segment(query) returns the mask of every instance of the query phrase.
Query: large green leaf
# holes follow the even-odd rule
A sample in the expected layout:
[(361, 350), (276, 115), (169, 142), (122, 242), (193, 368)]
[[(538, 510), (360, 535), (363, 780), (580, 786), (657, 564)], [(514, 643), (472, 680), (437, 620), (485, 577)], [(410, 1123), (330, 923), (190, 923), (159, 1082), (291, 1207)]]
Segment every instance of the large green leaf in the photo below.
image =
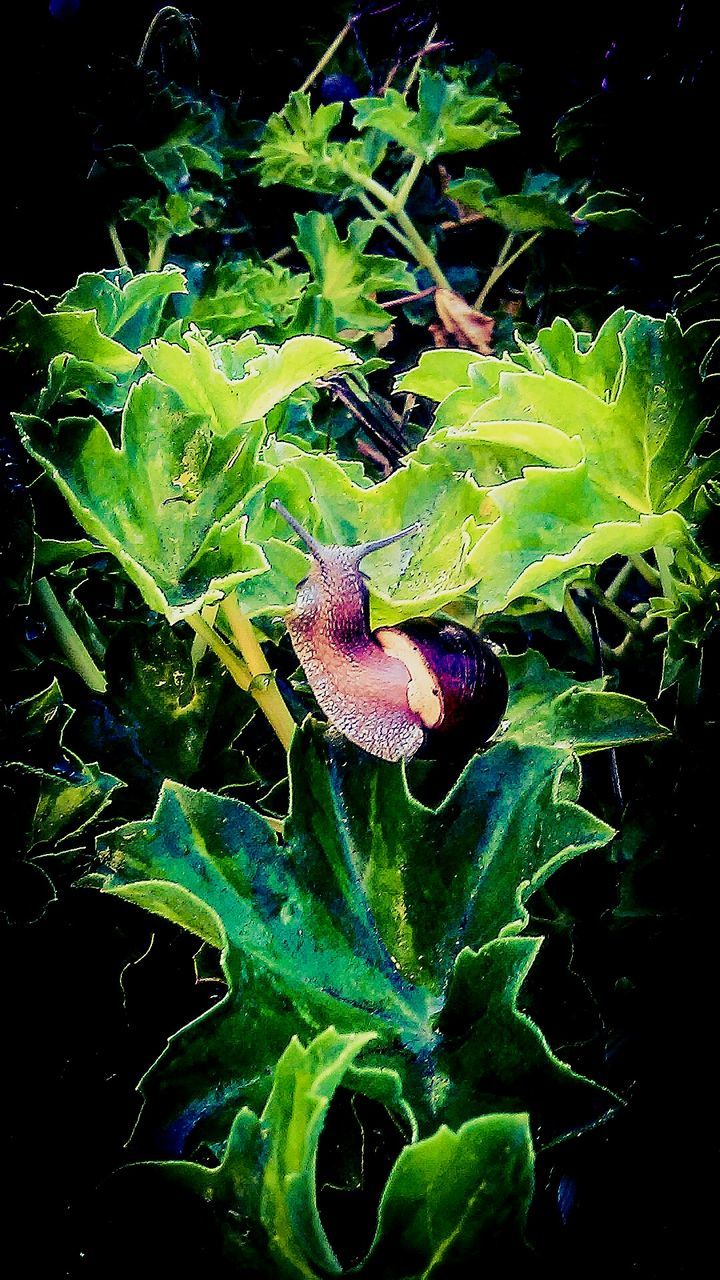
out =
[(114, 554), (150, 606), (174, 620), (198, 609), (204, 601), (216, 599), (243, 577), (261, 572), (266, 565), (260, 549), (244, 541), (244, 521), (237, 512), (241, 501), (268, 473), (256, 460), (264, 425), (238, 426), (221, 437), (214, 434), (204, 415), (189, 413), (177, 393), (149, 374), (132, 387), (123, 415), (121, 445), (116, 449), (106, 429), (93, 418), (67, 418), (54, 427), (40, 419), (18, 414), (16, 419), (25, 446), (56, 482), (84, 530)]
[(498, 512), (475, 552), (480, 610), (500, 610), (512, 601), (543, 591), (550, 582), (566, 580), (579, 570), (618, 555), (631, 555), (662, 546), (675, 548), (689, 544), (689, 528), (673, 505), (690, 492), (685, 476), (702, 425), (693, 357), (672, 316), (663, 322), (619, 310), (606, 322), (594, 342), (559, 319), (513, 360), (444, 361), (440, 352), (403, 377), (400, 387), (430, 395), (446, 392), (452, 376), (458, 376), (458, 390), (446, 394), (437, 414), (437, 429), (423, 444), (415, 456), (427, 464), (450, 453), (455, 466), (471, 469)]
[(160, 340), (143, 349), (143, 355), (150, 370), (177, 393), (190, 413), (204, 416), (215, 436), (224, 436), (241, 425), (262, 418), (300, 387), (332, 373), (359, 363), (359, 356), (322, 336), (303, 335), (292, 338), (278, 347), (259, 343), (252, 334), (238, 341), (209, 345), (198, 331), (192, 329), (183, 336), (183, 345)]
[[(339, 1086), (382, 1097), (390, 1108), (407, 1113), (397, 1076), (356, 1062), (372, 1037), (366, 1034), (342, 1035), (330, 1026), (305, 1047), (294, 1037), (277, 1064), (271, 1094), (260, 1119), (246, 1107), (237, 1113), (220, 1163), (214, 1170), (183, 1160), (148, 1165), (197, 1195), (211, 1208), (231, 1261), (256, 1277), (281, 1275), (307, 1280), (344, 1273), (327, 1237), (318, 1210), (316, 1194), (316, 1156), (329, 1105)], [(514, 1246), (520, 1241), (533, 1186), (533, 1155), (527, 1116), (499, 1114), (469, 1121), (455, 1133), (444, 1126), (429, 1138), (406, 1146), (393, 1166), (380, 1203), (375, 1241), (363, 1265), (351, 1273), (364, 1276), (413, 1277), (457, 1274), (457, 1266), (501, 1244)]]
[(461, 82), (447, 80), (442, 75), (424, 71), (420, 75), (417, 111), (410, 107), (404, 95), (390, 87), (382, 96), (354, 100), (355, 126), (359, 129), (373, 129), (385, 135), (413, 154), (429, 162), (438, 154), (479, 149), (493, 142), (516, 135), (519, 130), (511, 119), (508, 105), (493, 94), (474, 95)]
[(349, 327), (369, 331), (388, 328), (389, 314), (374, 301), (374, 295), (384, 292), (414, 291), (417, 287), (415, 279), (404, 263), (397, 259), (363, 252), (371, 227), (361, 221), (353, 225), (345, 239), (341, 240), (331, 216), (318, 213), (295, 216), (299, 234), (294, 238), (298, 248), (309, 264), (314, 279), (308, 296), (322, 298), (332, 309), (338, 328)]
[(248, 536), (262, 544), (273, 571), (240, 587), (240, 599), (250, 614), (275, 613), (293, 603), (297, 583), (307, 574), (307, 552), (301, 551), (283, 518), (271, 509), (272, 499), (277, 498), (322, 541), (329, 543), (352, 544), (385, 536), (418, 521), (422, 527), (417, 533), (379, 552), (368, 564), (374, 625), (432, 613), (468, 590), (478, 581), (473, 556), (484, 526), (479, 522), (482, 494), (471, 477), (453, 477), (440, 462), (426, 467), (416, 460), (377, 485), (359, 484), (350, 468), (325, 455), (307, 453), (289, 444), (279, 443), (265, 454), (278, 468), (266, 486), (248, 503)]
[[(147, 1119), (170, 1150), (226, 1135), (234, 1108), (244, 1102), (257, 1107), (267, 1096), (271, 1066), (292, 1034), (313, 1035), (331, 1022), (343, 1033), (374, 1031), (378, 1038), (370, 1054), (372, 1062), (401, 1071), (409, 1100), (426, 1117), (441, 1106), (448, 1089), (436, 1055), (442, 1050), (438, 1021), (461, 947), (482, 948), (504, 931), (521, 929), (527, 920), (526, 901), (554, 870), (583, 851), (605, 845), (613, 832), (577, 805), (579, 778), (570, 749), (502, 741), (472, 760), (444, 803), (432, 811), (410, 796), (402, 769), (368, 756), (309, 722), (296, 736), (291, 753), (292, 803), (281, 846), (268, 823), (247, 807), (227, 798), (166, 784), (153, 820), (124, 827), (100, 846), (109, 871), (101, 887), (182, 924), (222, 952), (228, 992), (222, 1002), (174, 1038), (142, 1086), (148, 1100)], [(527, 1072), (522, 1105), (547, 1109), (546, 1078), (535, 1093)], [(507, 967), (506, 1038), (519, 982), (515, 966)], [(506, 1051), (525, 1052), (523, 1023)], [(623, 717), (614, 701), (610, 711), (623, 741)], [(568, 1118), (554, 1114), (547, 1124), (561, 1129)], [(660, 736), (654, 723), (644, 730), (647, 737)], [(261, 1016), (263, 1037), (252, 1031)], [(558, 696), (549, 680), (548, 701)], [(487, 1082), (488, 1098), (499, 1084)], [(516, 1063), (513, 1089), (522, 1072)]]
[(114, 553), (151, 606), (174, 621), (222, 595), (228, 588), (268, 567), (261, 549), (246, 542), (241, 507), (272, 471), (257, 455), (265, 433), (262, 417), (298, 387), (358, 358), (337, 344), (320, 337), (297, 337), (276, 348), (259, 345), (254, 335), (210, 348), (198, 332), (189, 332), (184, 346), (160, 340), (142, 349), (146, 362), (158, 376), (147, 375), (132, 387), (123, 413), (120, 449), (115, 447), (106, 429), (94, 419), (64, 419), (54, 428), (36, 417), (16, 417), (26, 447), (56, 481), (85, 531)]
[(30, 348), (43, 367), (49, 363), (47, 382), (37, 409), (43, 415), (59, 400), (83, 399), (110, 411), (121, 408), (140, 361), (138, 348), (157, 335), (168, 296), (187, 292), (184, 274), (174, 266), (161, 271), (135, 275), (123, 267), (103, 273), (87, 273), (80, 276), (75, 286), (61, 297), (52, 313), (42, 313), (31, 303), (25, 303), (6, 320), (5, 327), (9, 333), (9, 344), (13, 349)]

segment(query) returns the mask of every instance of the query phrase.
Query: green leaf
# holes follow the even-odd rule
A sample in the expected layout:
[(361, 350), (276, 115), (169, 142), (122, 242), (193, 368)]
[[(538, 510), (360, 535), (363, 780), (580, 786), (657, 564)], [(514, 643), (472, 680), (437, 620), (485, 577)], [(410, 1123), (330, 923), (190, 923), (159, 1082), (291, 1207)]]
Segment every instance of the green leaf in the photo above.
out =
[(500, 194), (491, 177), (485, 170), (469, 169), (462, 179), (451, 182), (448, 187), (448, 195), (467, 208), (480, 212), (487, 218), (498, 223), (513, 234), (546, 230), (576, 230), (576, 223), (566, 207), (577, 185), (564, 183), (558, 176), (550, 174), (527, 174), (520, 193), (504, 196)]
[(400, 1276), (415, 1280), (474, 1274), (482, 1263), (500, 1264), (504, 1251), (521, 1237), (533, 1190), (533, 1155), (527, 1115), (498, 1114), (470, 1120), (455, 1132), (443, 1126), (432, 1136), (404, 1149), (394, 1166), (380, 1204), (378, 1233), (370, 1254), (359, 1274), (369, 1280), (393, 1280)]
[(342, 1270), (322, 1226), (316, 1203), (316, 1163), (318, 1143), (332, 1096), (360, 1053), (373, 1038), (372, 1034), (341, 1035), (330, 1027), (305, 1048), (294, 1037), (277, 1065), (272, 1090), (261, 1120), (270, 1137), (263, 1177), (261, 1215), (273, 1250), (302, 1276), (315, 1277), (318, 1271), (339, 1274)]
[(56, 428), (37, 418), (19, 415), (16, 419), (25, 446), (57, 484), (85, 532), (114, 554), (149, 605), (174, 621), (197, 610), (203, 602), (215, 600), (245, 576), (261, 572), (266, 563), (259, 548), (247, 544), (243, 536), (245, 524), (237, 509), (244, 498), (267, 474), (256, 458), (264, 428), (260, 422), (249, 428), (237, 426), (222, 437), (215, 435), (204, 416), (191, 414), (177, 394), (153, 376), (146, 376), (131, 389), (123, 415), (120, 449), (114, 446), (105, 428), (93, 418), (63, 419)]
[(442, 1038), (437, 1060), (448, 1081), (442, 1111), (449, 1124), (459, 1123), (469, 1114), (480, 1114), (498, 1109), (511, 1111), (526, 1104), (528, 1098), (533, 1098), (532, 1117), (538, 1133), (545, 1134), (545, 1120), (560, 1108), (567, 1127), (587, 1125), (589, 1115), (606, 1113), (613, 1096), (576, 1072), (554, 1055), (538, 1026), (518, 1006), (521, 987), (540, 949), (542, 938), (522, 937), (500, 937), (476, 951), (466, 948), (459, 953), (439, 1025)]
[[(546, 588), (548, 584), (616, 555), (631, 555), (658, 546), (678, 547), (689, 544), (689, 528), (672, 503), (703, 425), (699, 409), (697, 373), (691, 353), (674, 319), (657, 321), (620, 310), (608, 319), (593, 343), (561, 319), (539, 334), (536, 343), (522, 350), (517, 361), (488, 359), (459, 371), (460, 389), (446, 397), (436, 416), (442, 427), (417, 450), (416, 458), (429, 464), (451, 444), (456, 454), (456, 467), (469, 465), (499, 514), (477, 546), (473, 561), (478, 570), (480, 610), (489, 613)], [(429, 365), (404, 376), (402, 386), (424, 385), (429, 390), (447, 387)], [(494, 468), (501, 483), (489, 486)], [(516, 477), (505, 479), (514, 462)], [(504, 451), (520, 448), (514, 459)], [(529, 465), (540, 459), (551, 466)]]
[(603, 191), (590, 196), (574, 213), (577, 218), (589, 223), (598, 225), (608, 230), (631, 231), (636, 232), (648, 228), (647, 219), (632, 205), (630, 197), (625, 193)]
[(307, 574), (307, 551), (291, 544), (291, 535), (284, 520), (270, 508), (272, 500), (279, 497), (291, 512), (324, 542), (350, 544), (384, 536), (419, 520), (423, 526), (417, 533), (376, 554), (372, 562), (371, 581), (373, 625), (431, 613), (466, 592), (478, 580), (473, 556), (484, 527), (479, 522), (482, 495), (472, 478), (450, 476), (445, 465), (424, 466), (417, 459), (376, 486), (356, 483), (350, 470), (329, 456), (308, 453), (288, 444), (279, 444), (267, 455), (279, 469), (248, 505), (248, 536), (261, 543), (272, 568), (271, 574), (243, 585), (238, 596), (249, 613), (277, 612), (293, 603), (297, 582)]
[(467, 150), (477, 150), (493, 142), (516, 135), (519, 131), (510, 117), (510, 107), (495, 95), (473, 95), (461, 82), (446, 80), (442, 75), (421, 71), (419, 82), (417, 112), (409, 106), (403, 94), (391, 88), (382, 96), (354, 100), (355, 125), (358, 130), (374, 129), (390, 138), (414, 155), (428, 162), (439, 154)]
[(23, 755), (22, 761), (3, 766), (4, 774), (14, 780), (15, 804), (29, 810), (25, 824), (28, 849), (32, 851), (40, 845), (56, 845), (80, 834), (108, 805), (115, 790), (124, 784), (116, 777), (102, 771), (97, 763), (86, 764), (64, 744), (64, 735), (74, 712), (65, 702), (58, 682), (54, 679), (46, 689), (10, 708), (7, 730), (17, 752)]
[[(399, 1070), (411, 1105), (427, 1116), (433, 1110), (435, 1026), (460, 946), (481, 947), (505, 930), (524, 926), (527, 899), (552, 871), (584, 850), (604, 846), (613, 832), (576, 804), (578, 777), (567, 770), (570, 752), (502, 742), (471, 762), (442, 807), (429, 811), (409, 794), (402, 769), (371, 758), (309, 724), (295, 736), (291, 754), (292, 802), (281, 851), (268, 824), (248, 807), (229, 799), (166, 783), (153, 820), (121, 828), (98, 847), (109, 869), (103, 888), (179, 923), (222, 951), (228, 992), (224, 1000), (175, 1038), (143, 1084), (151, 1120), (171, 1150), (180, 1151), (190, 1139), (223, 1137), (238, 1105), (264, 1103), (272, 1065), (292, 1035), (313, 1035), (332, 1022), (342, 1033), (376, 1032), (369, 1064)], [(263, 1037), (251, 1031), (262, 1016)]]
[(293, 272), (277, 263), (260, 264), (249, 259), (241, 259), (224, 265), (215, 271), (199, 297), (194, 300), (187, 317), (201, 328), (208, 330), (213, 338), (234, 338), (251, 328), (271, 329), (273, 336), (294, 317), (299, 302), (305, 291), (309, 277), (305, 274)]
[(541, 654), (531, 650), (520, 656), (503, 656), (502, 663), (508, 679), (510, 694), (504, 721), (504, 737), (526, 745), (565, 746), (578, 755), (606, 748), (666, 738), (667, 733), (642, 701), (606, 689), (606, 678), (580, 683), (562, 672), (552, 669)]
[(290, 97), (283, 111), (272, 115), (265, 128), (256, 155), (261, 185), (266, 186), (281, 182), (312, 191), (340, 195), (353, 185), (346, 172), (346, 165), (370, 177), (383, 158), (384, 146), (376, 136), (343, 143), (331, 140), (331, 134), (341, 120), (342, 103), (330, 103), (312, 112), (309, 95), (295, 91)]
[(159, 272), (149, 272), (134, 276), (128, 268), (119, 268), (108, 272), (81, 274), (76, 284), (59, 302), (57, 310), (70, 313), (95, 310), (99, 329), (134, 352), (156, 335), (161, 313), (168, 296), (188, 293), (184, 273), (177, 267), (170, 266)]
[(191, 330), (183, 336), (183, 345), (158, 340), (142, 350), (145, 361), (153, 373), (177, 393), (189, 413), (203, 415), (215, 436), (225, 436), (244, 424), (263, 418), (276, 406), (301, 387), (333, 372), (359, 363), (359, 356), (324, 337), (308, 335), (293, 337), (278, 347), (260, 343), (251, 335), (237, 341), (209, 346), (199, 332)]
[[(311, 1280), (343, 1272), (319, 1217), (316, 1195), (316, 1162), (318, 1143), (332, 1098), (340, 1084), (359, 1092), (374, 1089), (377, 1072), (355, 1064), (371, 1035), (341, 1035), (330, 1026), (305, 1047), (294, 1037), (277, 1064), (271, 1094), (260, 1120), (248, 1109), (240, 1110), (234, 1121), (221, 1163), (213, 1170), (188, 1161), (159, 1162), (139, 1167), (154, 1169), (201, 1197), (214, 1212), (233, 1262), (256, 1275), (284, 1275)], [(380, 1203), (376, 1236), (366, 1261), (354, 1271), (361, 1276), (455, 1276), (458, 1266), (482, 1252), (519, 1245), (533, 1188), (533, 1155), (527, 1116), (500, 1114), (469, 1121), (456, 1134), (444, 1126), (428, 1139), (405, 1146), (392, 1169)]]
[(184, 273), (175, 267), (134, 276), (127, 268), (107, 272), (82, 274), (72, 289), (62, 296), (52, 313), (42, 315), (32, 303), (24, 303), (6, 322), (10, 335), (10, 344), (14, 349), (31, 348), (44, 366), (49, 360), (48, 379), (38, 403), (38, 412), (44, 416), (55, 403), (64, 400), (84, 400), (110, 411), (121, 409), (139, 362), (138, 347), (157, 335), (168, 296), (187, 292)]
[(370, 332), (387, 328), (390, 318), (387, 312), (375, 303), (372, 296), (378, 293), (412, 291), (417, 288), (415, 279), (405, 264), (397, 259), (363, 253), (362, 247), (368, 236), (363, 224), (354, 224), (345, 240), (341, 240), (332, 217), (319, 213), (295, 216), (299, 234), (293, 239), (309, 265), (314, 279), (308, 294), (323, 299), (332, 307), (337, 328), (350, 327)]
[(185, 336), (185, 346), (159, 341), (142, 350), (146, 362), (159, 376), (146, 376), (131, 389), (123, 414), (120, 449), (115, 448), (106, 429), (94, 419), (63, 419), (56, 428), (27, 415), (16, 418), (25, 446), (55, 480), (86, 532), (115, 554), (150, 606), (174, 621), (221, 597), (228, 588), (268, 567), (260, 548), (246, 542), (241, 507), (271, 472), (257, 456), (265, 431), (260, 418), (299, 387), (337, 368), (357, 363), (357, 357), (337, 344), (320, 337), (297, 337), (277, 348), (260, 346), (254, 336), (210, 348), (197, 332)]

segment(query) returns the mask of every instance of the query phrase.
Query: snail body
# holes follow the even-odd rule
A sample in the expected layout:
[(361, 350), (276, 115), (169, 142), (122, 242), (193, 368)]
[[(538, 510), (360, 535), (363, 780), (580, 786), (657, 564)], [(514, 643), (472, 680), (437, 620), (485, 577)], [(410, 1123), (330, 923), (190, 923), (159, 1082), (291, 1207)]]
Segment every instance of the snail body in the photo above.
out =
[(272, 505), (284, 517), (305, 544), (312, 558), (309, 574), (298, 586), (296, 601), (286, 617), (286, 627), (309, 684), (330, 725), (368, 753), (390, 761), (408, 759), (420, 752), (431, 755), (456, 743), (475, 748), (490, 737), (499, 724), (507, 702), (507, 682), (495, 652), (470, 630), (452, 622), (429, 618), (411, 619), (400, 625), (370, 630), (369, 594), (360, 563), (367, 555), (418, 530), (417, 524), (389, 537), (353, 547), (320, 544), (276, 500)]

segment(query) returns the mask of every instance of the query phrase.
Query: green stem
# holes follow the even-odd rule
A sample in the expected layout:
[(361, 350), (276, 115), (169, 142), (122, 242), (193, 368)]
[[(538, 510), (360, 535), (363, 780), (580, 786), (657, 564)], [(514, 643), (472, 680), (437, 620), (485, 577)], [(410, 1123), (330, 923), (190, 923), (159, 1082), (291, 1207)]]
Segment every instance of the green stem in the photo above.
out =
[(609, 594), (593, 584), (588, 584), (587, 589), (604, 609), (622, 622), (628, 631), (636, 634), (640, 632), (640, 621), (619, 606)]
[(389, 216), (375, 206), (364, 192), (358, 192), (355, 197), (371, 215), (374, 221), (398, 241), (413, 258), (415, 256), (413, 247), (403, 234), (389, 221)]
[(147, 265), (147, 272), (153, 272), (162, 270), (165, 255), (170, 237), (163, 237), (155, 242), (149, 254)]
[(129, 268), (129, 263), (125, 254), (115, 223), (112, 220), (108, 225), (108, 230), (119, 267)]
[(34, 594), (42, 608), (48, 623), (48, 627), (59, 647), (74, 669), (92, 691), (105, 693), (107, 688), (106, 680), (94, 661), (77, 631), (64, 611), (51, 587), (46, 577), (35, 583)]
[[(450, 290), (451, 287), (430, 248), (422, 238), (404, 209), (397, 195), (393, 193), (372, 177), (361, 172), (346, 160), (343, 167), (350, 179), (358, 186), (362, 188), (380, 204), (397, 223), (408, 244), (409, 248), (419, 265), (425, 268), (439, 287)], [(413, 173), (414, 163), (407, 177)]]
[(251, 622), (238, 603), (236, 596), (231, 594), (223, 601), (222, 612), (232, 632), (233, 638), (246, 664), (252, 678), (250, 692), (270, 723), (284, 747), (288, 751), (296, 725), (277, 686), (275, 676), (268, 664)]
[(651, 585), (657, 588), (660, 584), (660, 576), (658, 572), (649, 565), (642, 555), (638, 554), (633, 556), (629, 557), (629, 562), (644, 579)]
[(662, 592), (663, 596), (670, 601), (674, 601), (676, 597), (675, 588), (671, 573), (671, 567), (673, 560), (673, 552), (671, 548), (663, 546), (655, 546), (654, 552), (658, 569)]
[(426, 269), (439, 288), (451, 290), (451, 285), (443, 272), (430, 248), (422, 238), (407, 214), (404, 210), (400, 210), (394, 215), (403, 233), (409, 241), (416, 259), (420, 265)]
[(328, 64), (352, 29), (355, 19), (351, 17), (328, 47), (301, 86), (299, 92), (303, 93), (307, 91)]
[(495, 265), (491, 272), (476, 301), (475, 306), (481, 308), (491, 290), (508, 269), (535, 243), (543, 232), (539, 231), (534, 233), (509, 257), (504, 256), (513, 237), (509, 237), (506, 241)]
[(565, 615), (573, 628), (590, 657), (594, 659), (595, 655), (595, 648), (593, 638), (592, 629), (589, 622), (580, 610), (568, 589), (565, 593), (563, 606)]
[(415, 157), (411, 167), (400, 184), (395, 194), (395, 199), (399, 208), (404, 208), (411, 192), (422, 170), (424, 163), (422, 157)]
[(243, 691), (248, 692), (252, 683), (252, 676), (245, 663), (237, 656), (233, 650), (201, 616), (194, 614), (186, 618), (187, 623), (195, 632), (216, 655), (226, 668), (234, 681)]

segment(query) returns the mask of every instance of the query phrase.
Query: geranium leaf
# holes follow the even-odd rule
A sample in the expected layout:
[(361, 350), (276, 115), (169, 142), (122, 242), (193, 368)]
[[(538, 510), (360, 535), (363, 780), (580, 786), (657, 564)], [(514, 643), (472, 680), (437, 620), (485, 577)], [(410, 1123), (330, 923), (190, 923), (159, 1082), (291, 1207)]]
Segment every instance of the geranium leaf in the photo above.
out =
[(181, 397), (188, 411), (205, 416), (214, 434), (222, 437), (243, 423), (249, 423), (265, 417), (272, 409), (301, 387), (331, 373), (359, 363), (359, 357), (339, 344), (322, 337), (307, 335), (292, 338), (278, 347), (258, 343), (253, 334), (233, 342), (208, 345), (198, 331), (191, 330), (183, 336), (183, 345), (158, 340), (142, 350), (149, 368)]
[(388, 328), (389, 314), (374, 302), (372, 295), (385, 292), (408, 292), (417, 289), (416, 280), (405, 264), (398, 259), (364, 253), (350, 232), (343, 241), (339, 236), (333, 220), (328, 214), (295, 215), (298, 231), (295, 242), (310, 266), (313, 278), (309, 296), (319, 296), (331, 305), (338, 328), (349, 327), (369, 331)]
[(117, 450), (104, 427), (94, 419), (63, 419), (55, 428), (37, 418), (19, 415), (16, 420), (27, 449), (54, 479), (86, 533), (112, 552), (143, 594), (147, 604), (174, 620), (199, 608), (203, 601), (215, 599), (242, 577), (262, 571), (266, 564), (259, 548), (246, 544), (238, 508), (243, 497), (267, 475), (256, 458), (264, 426), (237, 427), (222, 437), (214, 435), (204, 416), (190, 414), (175, 391), (148, 375), (131, 389), (123, 415), (121, 447)]
[(380, 97), (353, 100), (356, 129), (376, 129), (413, 154), (427, 161), (442, 153), (479, 149), (493, 142), (516, 135), (519, 130), (511, 119), (509, 107), (497, 95), (473, 95), (461, 82), (447, 80), (442, 75), (424, 71), (420, 75), (417, 111), (409, 106), (404, 95), (391, 87)]
[(266, 486), (249, 504), (249, 536), (262, 543), (274, 568), (270, 580), (258, 578), (256, 585), (248, 582), (239, 594), (244, 606), (251, 614), (284, 608), (292, 604), (297, 583), (307, 573), (307, 552), (288, 542), (285, 550), (276, 556), (270, 540), (288, 540), (291, 536), (283, 519), (271, 509), (271, 500), (279, 497), (291, 512), (324, 542), (350, 544), (384, 536), (419, 520), (423, 524), (419, 532), (375, 555), (370, 571), (373, 625), (431, 613), (469, 589), (477, 580), (473, 552), (483, 530), (480, 513), (482, 494), (471, 477), (450, 477), (446, 468), (414, 462), (375, 486), (359, 485), (346, 468), (331, 457), (307, 453), (289, 445), (279, 445), (270, 454), (278, 469)]
[(277, 263), (260, 264), (249, 259), (241, 259), (221, 266), (205, 284), (202, 294), (194, 300), (187, 317), (202, 329), (208, 329), (213, 338), (235, 338), (249, 329), (270, 329), (272, 337), (293, 319), (309, 279), (306, 274), (293, 272)]
[(580, 683), (559, 671), (552, 669), (541, 654), (531, 650), (520, 656), (503, 656), (502, 661), (508, 679), (510, 694), (504, 721), (503, 736), (520, 743), (553, 746), (563, 745), (579, 755), (600, 749), (667, 737), (667, 732), (642, 701), (606, 689), (606, 678)]
[[(256, 1107), (266, 1099), (272, 1064), (292, 1034), (315, 1034), (330, 1022), (344, 1033), (376, 1032), (369, 1063), (400, 1070), (409, 1102), (426, 1115), (432, 1108), (432, 1064), (436, 1038), (434, 1022), (442, 1007), (458, 949), (484, 946), (506, 928), (521, 929), (527, 917), (526, 900), (553, 870), (586, 849), (603, 846), (612, 830), (577, 805), (578, 773), (568, 770), (570, 751), (502, 742), (472, 761), (442, 807), (430, 811), (411, 797), (401, 769), (366, 756), (309, 723), (295, 738), (291, 754), (292, 806), (280, 852), (275, 834), (260, 816), (236, 801), (166, 783), (153, 820), (124, 827), (99, 846), (110, 869), (101, 887), (180, 923), (222, 951), (228, 992), (224, 1000), (175, 1038), (144, 1083), (150, 1122), (171, 1151), (228, 1130), (231, 1112), (244, 1102)], [(264, 1032), (261, 1040), (248, 1032), (262, 1008)], [(368, 823), (368, 815), (392, 814), (391, 824)]]
[(419, 1280), (472, 1274), (484, 1259), (494, 1265), (520, 1240), (533, 1191), (533, 1152), (527, 1115), (498, 1114), (469, 1120), (455, 1132), (444, 1126), (430, 1137), (404, 1149), (393, 1168), (381, 1201), (377, 1237), (360, 1275), (368, 1280), (394, 1280), (398, 1275)]

